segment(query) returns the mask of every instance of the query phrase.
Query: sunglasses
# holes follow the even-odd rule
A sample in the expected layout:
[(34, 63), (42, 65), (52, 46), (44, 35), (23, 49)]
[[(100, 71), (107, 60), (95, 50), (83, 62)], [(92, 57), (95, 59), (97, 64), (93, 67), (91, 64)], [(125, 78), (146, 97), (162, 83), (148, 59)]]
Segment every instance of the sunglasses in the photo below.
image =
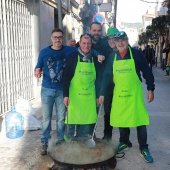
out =
[(127, 37), (126, 33), (123, 31), (119, 31), (121, 32), (118, 32), (114, 34), (114, 38), (118, 38), (122, 36), (123, 36)]

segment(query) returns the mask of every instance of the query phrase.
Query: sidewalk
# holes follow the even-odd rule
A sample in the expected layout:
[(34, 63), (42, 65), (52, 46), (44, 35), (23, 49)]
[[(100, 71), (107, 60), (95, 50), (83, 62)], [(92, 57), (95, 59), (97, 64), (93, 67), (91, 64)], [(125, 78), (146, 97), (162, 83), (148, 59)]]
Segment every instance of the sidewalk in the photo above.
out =
[[(155, 100), (149, 104), (146, 101), (146, 106), (149, 112), (150, 116), (150, 126), (148, 126), (148, 142), (151, 153), (155, 161), (151, 164), (143, 162), (145, 161), (140, 157), (139, 152), (136, 131), (135, 127), (131, 129), (131, 134), (130, 139), (133, 145), (126, 153), (125, 158), (117, 163), (117, 169), (120, 170), (170, 170), (170, 137), (169, 133), (170, 125), (170, 77), (165, 77), (165, 71), (163, 71), (158, 67), (154, 67), (153, 71), (155, 78), (156, 89), (155, 92)], [(4, 120), (2, 124), (2, 129), (0, 133), (0, 170), (47, 170), (49, 165), (54, 162), (47, 156), (41, 156), (40, 153), (41, 145), (40, 141), (41, 135), (41, 130), (35, 131), (25, 131), (24, 136), (18, 139), (7, 139), (5, 135), (5, 131)], [(99, 139), (103, 137), (103, 113), (100, 117), (99, 123), (97, 128), (96, 135)], [(34, 101), (33, 106), (38, 109), (37, 116), (38, 119), (41, 119), (41, 107), (40, 100), (36, 100), (38, 101)], [(114, 128), (113, 133), (113, 140), (118, 144), (119, 136), (119, 132), (117, 128)], [(56, 137), (55, 136), (55, 116), (53, 116), (52, 125), (52, 136)], [(143, 86), (145, 90), (145, 100), (147, 95), (146, 86), (143, 82)]]

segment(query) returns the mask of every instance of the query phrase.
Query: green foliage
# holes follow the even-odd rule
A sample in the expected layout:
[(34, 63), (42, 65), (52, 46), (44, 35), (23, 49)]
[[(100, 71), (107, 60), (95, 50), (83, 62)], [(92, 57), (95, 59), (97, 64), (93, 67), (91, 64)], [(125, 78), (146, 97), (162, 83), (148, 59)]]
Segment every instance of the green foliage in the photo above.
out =
[(143, 32), (143, 33), (139, 35), (138, 45), (139, 44), (140, 45), (144, 44), (148, 44), (149, 40), (147, 37), (146, 32)]
[(168, 12), (167, 19), (167, 24), (170, 25), (170, 3), (168, 3), (168, 10), (167, 14)]
[(156, 45), (158, 43), (159, 37), (160, 36), (164, 36), (166, 34), (167, 24), (167, 16), (160, 16), (152, 19), (152, 24), (146, 27), (146, 32), (145, 32), (140, 35), (139, 36), (139, 44), (146, 44), (150, 41), (154, 41)]
[(153, 31), (159, 32), (157, 33), (161, 36), (164, 36), (166, 34), (167, 24), (167, 18), (164, 14), (164, 16), (160, 16), (153, 19), (152, 22)]

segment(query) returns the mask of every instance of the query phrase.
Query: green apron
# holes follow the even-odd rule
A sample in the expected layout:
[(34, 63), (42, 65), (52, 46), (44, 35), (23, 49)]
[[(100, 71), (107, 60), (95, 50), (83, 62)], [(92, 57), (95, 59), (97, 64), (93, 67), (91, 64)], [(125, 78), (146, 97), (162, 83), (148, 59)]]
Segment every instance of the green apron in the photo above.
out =
[(117, 58), (117, 54), (115, 54), (113, 68), (114, 82), (115, 84), (113, 96), (110, 123), (110, 125), (116, 127), (135, 127), (143, 125), (149, 125), (149, 116), (144, 104), (144, 99), (143, 95), (142, 84), (136, 72), (135, 65), (132, 53), (130, 48), (129, 47), (130, 55), (130, 59), (124, 60), (116, 60)]
[(80, 58), (78, 55), (78, 60), (74, 76), (71, 81), (69, 91), (69, 95), (70, 103), (68, 107), (68, 124), (91, 124), (95, 123), (97, 119), (96, 104), (95, 84), (96, 74), (96, 73), (93, 60), (92, 58), (92, 63), (84, 62), (80, 62)]

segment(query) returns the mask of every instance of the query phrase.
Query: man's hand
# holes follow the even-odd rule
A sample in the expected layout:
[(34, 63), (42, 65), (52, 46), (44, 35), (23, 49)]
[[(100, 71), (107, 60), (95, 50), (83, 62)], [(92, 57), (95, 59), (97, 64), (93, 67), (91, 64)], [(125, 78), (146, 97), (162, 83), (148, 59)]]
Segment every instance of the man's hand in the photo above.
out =
[(69, 98), (70, 97), (64, 97), (64, 98), (63, 102), (66, 107), (68, 107), (69, 103), (70, 103)]
[(101, 55), (96, 56), (98, 57), (98, 62), (103, 63), (101, 62), (105, 60), (105, 56)]
[(154, 91), (150, 91), (152, 90), (148, 91), (148, 96), (147, 97), (148, 103), (153, 101), (154, 99)]
[(100, 104), (99, 103), (99, 99), (97, 97), (96, 101), (96, 105), (98, 108)]
[(67, 44), (68, 46), (72, 46), (75, 47), (76, 45), (76, 40), (74, 39), (72, 39), (68, 41)]
[(104, 96), (100, 96), (99, 99), (99, 104), (102, 104), (104, 101)]
[(40, 68), (37, 68), (34, 73), (34, 75), (36, 78), (40, 78), (41, 77), (41, 73), (42, 73)]

